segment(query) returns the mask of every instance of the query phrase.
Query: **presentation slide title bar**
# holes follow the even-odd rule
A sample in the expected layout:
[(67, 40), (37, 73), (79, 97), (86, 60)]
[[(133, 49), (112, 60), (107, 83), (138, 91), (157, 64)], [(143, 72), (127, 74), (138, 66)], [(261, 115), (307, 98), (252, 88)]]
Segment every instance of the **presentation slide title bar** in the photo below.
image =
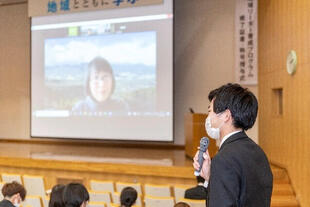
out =
[(101, 24), (101, 25), (105, 24), (122, 23), (139, 22), (146, 21), (150, 21), (166, 19), (172, 18), (174, 16), (171, 14), (161, 14), (157, 15), (141, 16), (133, 17), (119, 18), (100, 20), (86, 21), (67, 23), (51, 24), (32, 26), (31, 29), (32, 31), (39, 30), (59, 29), (63, 28), (76, 27), (82, 26), (97, 25)]
[(30, 17), (39, 16), (45, 16), (58, 14), (62, 14), (76, 12), (96, 10), (124, 8), (142, 6), (149, 5), (162, 4), (164, 0), (29, 0), (28, 5), (28, 13)]

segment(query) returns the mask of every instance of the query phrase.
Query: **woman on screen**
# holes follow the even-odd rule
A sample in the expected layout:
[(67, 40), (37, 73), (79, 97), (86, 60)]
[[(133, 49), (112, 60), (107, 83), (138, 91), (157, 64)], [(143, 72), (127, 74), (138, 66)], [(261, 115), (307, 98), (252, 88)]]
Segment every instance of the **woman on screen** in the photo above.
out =
[(128, 111), (128, 106), (124, 102), (120, 100), (116, 100), (111, 97), (114, 91), (115, 87), (115, 80), (112, 68), (111, 67), (107, 60), (101, 57), (97, 57), (91, 61), (88, 65), (88, 72), (86, 82), (86, 98), (73, 106), (72, 112), (111, 112), (122, 113)]

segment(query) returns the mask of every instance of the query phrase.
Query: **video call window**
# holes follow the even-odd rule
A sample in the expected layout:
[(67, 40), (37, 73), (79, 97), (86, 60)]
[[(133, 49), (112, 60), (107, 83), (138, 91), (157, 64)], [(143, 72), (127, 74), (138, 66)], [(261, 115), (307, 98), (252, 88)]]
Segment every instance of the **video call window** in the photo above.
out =
[(32, 22), (32, 92), (31, 101), (32, 115), (31, 136), (38, 137), (132, 140), (155, 141), (173, 141), (173, 41), (172, 32), (173, 24), (172, 1), (165, 1), (164, 5), (159, 5), (124, 9), (120, 10), (85, 12), (62, 15), (59, 19), (55, 16), (49, 17), (33, 17)]

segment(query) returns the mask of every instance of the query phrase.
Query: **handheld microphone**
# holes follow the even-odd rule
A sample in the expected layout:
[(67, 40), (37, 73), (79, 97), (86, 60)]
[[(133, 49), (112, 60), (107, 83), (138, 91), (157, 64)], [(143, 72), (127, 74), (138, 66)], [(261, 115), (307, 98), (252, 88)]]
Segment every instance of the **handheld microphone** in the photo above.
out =
[(203, 153), (205, 153), (208, 147), (209, 143), (209, 138), (205, 137), (202, 137), (200, 141), (200, 147), (198, 157), (198, 161), (200, 166), (199, 170), (195, 170), (194, 175), (199, 177), (200, 173), (202, 166), (204, 160)]

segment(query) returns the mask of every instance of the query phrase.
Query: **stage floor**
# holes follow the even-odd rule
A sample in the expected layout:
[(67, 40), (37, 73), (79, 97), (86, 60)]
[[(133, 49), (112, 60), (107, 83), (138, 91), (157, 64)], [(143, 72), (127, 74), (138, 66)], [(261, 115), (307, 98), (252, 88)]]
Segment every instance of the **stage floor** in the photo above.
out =
[(40, 144), (36, 143), (8, 142), (0, 142), (0, 157), (19, 158), (25, 158), (37, 160), (52, 160), (77, 162), (109, 163), (133, 164), (166, 166), (180, 166), (185, 167), (192, 166), (192, 160), (185, 156), (185, 151), (181, 149), (156, 149), (133, 147), (128, 148), (124, 147), (85, 146), (69, 145), (65, 145), (49, 143)]
[(164, 149), (159, 149), (132, 147), (127, 148), (123, 146), (119, 147), (87, 145), (76, 145), (53, 143), (29, 143), (4, 141), (0, 141), (0, 173), (18, 173), (23, 174), (46, 175), (50, 176), (49, 185), (52, 186), (65, 178), (78, 180), (82, 180), (87, 185), (90, 179), (110, 180), (128, 182), (145, 182), (157, 184), (163, 184), (169, 182), (176, 184), (190, 184), (195, 183), (195, 178), (193, 174), (192, 160), (186, 157), (184, 149), (174, 149), (170, 148)]

